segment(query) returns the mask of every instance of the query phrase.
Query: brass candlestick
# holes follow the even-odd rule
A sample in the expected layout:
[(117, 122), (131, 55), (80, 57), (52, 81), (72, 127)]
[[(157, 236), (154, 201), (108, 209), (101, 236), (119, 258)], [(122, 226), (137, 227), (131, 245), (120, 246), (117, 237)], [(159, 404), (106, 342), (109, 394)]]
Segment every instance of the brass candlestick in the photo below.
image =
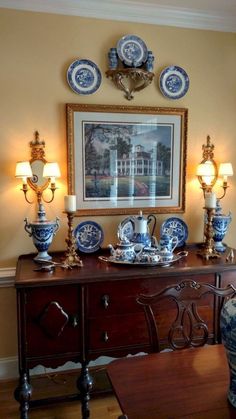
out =
[(205, 242), (203, 247), (198, 253), (200, 256), (207, 260), (210, 258), (219, 258), (220, 254), (219, 253), (215, 251), (214, 244), (213, 236), (214, 234), (212, 223), (213, 217), (215, 212), (215, 208), (209, 208), (203, 207), (206, 211), (207, 219), (205, 223), (204, 230)]
[(76, 251), (76, 240), (73, 234), (73, 222), (74, 214), (73, 212), (69, 212), (67, 213), (68, 223), (68, 235), (66, 239), (65, 240), (67, 245), (67, 249), (65, 253), (65, 259), (63, 260), (63, 264), (65, 268), (81, 267), (83, 264), (82, 260), (81, 260)]

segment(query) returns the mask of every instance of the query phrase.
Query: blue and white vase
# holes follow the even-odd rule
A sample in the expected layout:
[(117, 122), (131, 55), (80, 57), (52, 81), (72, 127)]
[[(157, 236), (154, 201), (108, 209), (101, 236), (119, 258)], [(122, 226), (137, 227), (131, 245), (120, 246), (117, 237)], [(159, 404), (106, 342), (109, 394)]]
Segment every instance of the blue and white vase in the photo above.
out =
[(26, 217), (24, 221), (25, 223), (25, 230), (33, 240), (34, 245), (38, 251), (38, 253), (34, 259), (36, 262), (40, 260), (51, 260), (52, 258), (47, 252), (57, 231), (59, 228), (59, 220), (57, 216), (55, 221), (48, 221), (45, 216), (45, 212), (42, 204), (39, 205), (38, 217), (36, 221), (30, 223)]
[(118, 56), (116, 48), (110, 48), (109, 53), (108, 51), (108, 56), (109, 66), (110, 70), (114, 70), (117, 69), (118, 65)]
[(147, 58), (145, 65), (146, 69), (148, 72), (152, 72), (153, 70), (154, 56), (152, 52), (153, 51), (148, 51)]
[(220, 206), (219, 201), (217, 203), (216, 212), (212, 220), (212, 225), (214, 234), (213, 237), (214, 243), (214, 247), (217, 252), (224, 252), (226, 249), (226, 247), (222, 242), (228, 229), (230, 223), (232, 219), (231, 214), (231, 212), (227, 215), (222, 214), (222, 211)]
[(236, 408), (236, 299), (232, 298), (225, 303), (221, 312), (220, 326), (221, 330), (222, 343), (224, 344), (228, 361), (229, 368), (230, 372), (230, 382), (228, 392), (228, 399), (231, 404)]

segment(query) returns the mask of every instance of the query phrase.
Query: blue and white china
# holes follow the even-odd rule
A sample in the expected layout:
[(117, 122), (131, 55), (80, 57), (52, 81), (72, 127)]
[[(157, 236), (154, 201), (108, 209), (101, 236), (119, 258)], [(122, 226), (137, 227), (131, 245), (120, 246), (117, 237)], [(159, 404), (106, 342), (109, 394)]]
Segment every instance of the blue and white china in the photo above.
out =
[(136, 256), (136, 261), (144, 263), (152, 263), (150, 264), (157, 262), (161, 260), (161, 257), (159, 253), (155, 247), (143, 247), (142, 251)]
[(147, 60), (145, 64), (145, 67), (147, 71), (152, 72), (153, 70), (154, 56), (152, 52), (153, 51), (148, 51)]
[(113, 259), (121, 261), (129, 261), (134, 262), (137, 256), (141, 253), (142, 249), (143, 248), (139, 247), (136, 252), (135, 248), (136, 250), (136, 245), (130, 242), (128, 239), (124, 238), (117, 245), (115, 249), (111, 244), (107, 245), (110, 250), (111, 255)]
[(100, 256), (97, 258), (103, 262), (115, 264), (134, 266), (147, 267), (152, 267), (156, 266), (161, 267), (167, 267), (174, 263), (175, 263), (185, 256), (187, 256), (187, 252), (180, 252), (176, 254), (170, 254), (172, 255), (168, 258), (167, 252), (165, 252), (163, 260), (160, 257), (158, 261), (144, 261), (140, 260), (139, 255), (134, 259), (126, 260), (120, 259), (113, 256), (108, 257), (102, 256)]
[(67, 79), (69, 84), (71, 88), (74, 92), (82, 95), (86, 95), (91, 94), (97, 91), (100, 86), (102, 79), (101, 73), (97, 65), (93, 62), (89, 60), (85, 59), (80, 59), (82, 60), (77, 60), (72, 63), (69, 67), (67, 73)]
[(216, 210), (216, 212), (214, 216), (213, 215), (212, 224), (213, 230), (214, 236), (213, 234), (214, 246), (215, 250), (219, 252), (223, 252), (226, 250), (226, 246), (221, 242), (224, 238), (226, 233), (227, 233), (228, 227), (232, 219), (231, 214), (231, 212), (227, 215), (222, 214), (220, 205), (218, 200)]
[(36, 221), (30, 223), (27, 218), (24, 219), (25, 225), (24, 227), (26, 232), (29, 234), (29, 237), (32, 237), (34, 245), (38, 251), (38, 253), (34, 259), (35, 261), (50, 260), (53, 258), (47, 253), (49, 248), (56, 233), (59, 228), (59, 220), (57, 217), (55, 221), (50, 221), (46, 220), (45, 213), (44, 209), (42, 204), (39, 204), (38, 217)]
[(118, 41), (117, 46), (117, 52), (120, 59), (124, 64), (130, 67), (138, 67), (142, 65), (142, 64), (146, 62), (148, 56), (148, 52), (147, 47), (143, 40), (137, 36), (135, 35), (128, 35), (124, 36)]
[(170, 217), (162, 223), (161, 228), (161, 234), (167, 234), (171, 236), (176, 236), (178, 239), (178, 243), (176, 247), (179, 247), (184, 246), (187, 240), (188, 236), (188, 227), (185, 222), (181, 219), (177, 217)]
[(118, 65), (118, 58), (117, 49), (115, 48), (110, 48), (109, 52), (108, 53), (109, 68), (110, 70), (114, 70), (117, 69)]
[(187, 92), (189, 88), (189, 78), (185, 70), (178, 66), (169, 66), (164, 69), (161, 73), (159, 83), (160, 89), (163, 95), (170, 99), (178, 99), (184, 96)]
[(119, 240), (121, 240), (124, 238), (125, 238), (131, 241), (134, 233), (134, 222), (132, 218), (128, 217), (127, 217), (119, 224), (118, 228), (117, 233)]
[[(155, 228), (156, 222), (156, 217), (152, 214), (148, 215), (146, 219), (143, 215), (141, 210), (138, 216), (133, 216), (132, 219), (134, 223), (134, 232), (132, 237), (131, 240), (133, 243), (137, 243), (141, 244), (145, 246), (151, 246), (153, 242), (153, 233)], [(150, 234), (149, 230), (149, 226), (148, 226), (153, 219), (153, 223), (154, 222), (151, 234)]]
[(174, 255), (172, 251), (173, 250), (169, 250), (167, 247), (165, 247), (160, 250), (158, 252), (159, 258), (160, 256), (160, 261), (167, 263), (171, 262), (174, 257)]
[(228, 361), (229, 368), (230, 374), (230, 380), (228, 392), (228, 399), (231, 404), (236, 408), (236, 299), (232, 298), (225, 303), (221, 312), (220, 327), (221, 331), (222, 343), (224, 344)]
[(77, 226), (74, 231), (74, 235), (75, 237), (78, 250), (79, 250), (84, 253), (91, 253), (96, 252), (100, 248), (102, 243), (104, 239), (104, 234), (102, 229), (100, 225), (97, 223), (93, 221), (84, 221), (77, 225)]
[(159, 241), (159, 250), (163, 252), (168, 252), (172, 253), (175, 249), (177, 246), (178, 242), (178, 238), (177, 236), (173, 236), (166, 234), (162, 234)]

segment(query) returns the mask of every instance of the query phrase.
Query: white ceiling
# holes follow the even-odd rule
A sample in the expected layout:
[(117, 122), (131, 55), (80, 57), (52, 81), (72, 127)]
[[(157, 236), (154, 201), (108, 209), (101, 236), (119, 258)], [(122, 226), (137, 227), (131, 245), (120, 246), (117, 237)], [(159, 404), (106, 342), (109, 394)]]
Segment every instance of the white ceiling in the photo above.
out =
[(136, 0), (0, 0), (0, 8), (6, 8), (31, 11), (52, 13), (96, 18), (128, 21), (191, 28), (215, 30), (230, 32), (236, 32), (236, 0)]

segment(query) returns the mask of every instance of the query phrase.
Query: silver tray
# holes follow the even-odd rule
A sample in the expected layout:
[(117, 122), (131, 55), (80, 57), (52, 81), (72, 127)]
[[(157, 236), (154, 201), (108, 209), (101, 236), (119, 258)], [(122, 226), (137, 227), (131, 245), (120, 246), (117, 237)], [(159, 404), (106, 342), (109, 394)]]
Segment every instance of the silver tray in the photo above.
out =
[(102, 256), (97, 257), (103, 262), (122, 265), (138, 266), (151, 267), (158, 266), (163, 267), (167, 267), (171, 265), (179, 260), (183, 257), (186, 257), (189, 253), (185, 251), (182, 251), (173, 256), (173, 259), (167, 262), (162, 261), (152, 262), (140, 262), (136, 261), (132, 262), (127, 260), (122, 260), (124, 261), (114, 259), (112, 256), (108, 257)]

